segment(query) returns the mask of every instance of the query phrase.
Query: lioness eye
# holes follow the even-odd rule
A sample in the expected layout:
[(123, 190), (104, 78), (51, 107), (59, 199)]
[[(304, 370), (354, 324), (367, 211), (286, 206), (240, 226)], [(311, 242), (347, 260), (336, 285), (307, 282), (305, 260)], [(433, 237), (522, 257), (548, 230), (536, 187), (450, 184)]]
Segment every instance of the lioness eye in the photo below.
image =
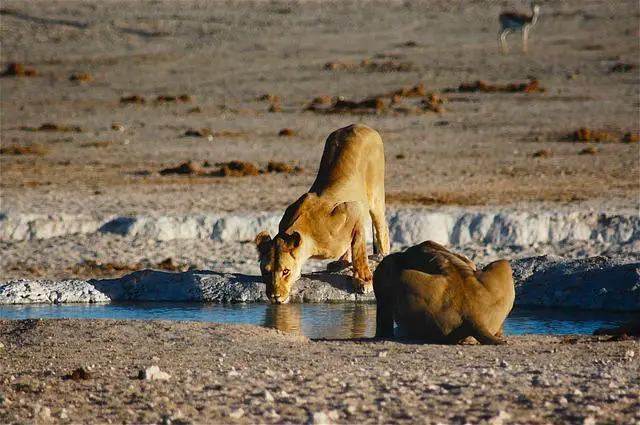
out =
[(290, 271), (289, 269), (284, 269), (282, 272), (284, 276), (288, 275)]

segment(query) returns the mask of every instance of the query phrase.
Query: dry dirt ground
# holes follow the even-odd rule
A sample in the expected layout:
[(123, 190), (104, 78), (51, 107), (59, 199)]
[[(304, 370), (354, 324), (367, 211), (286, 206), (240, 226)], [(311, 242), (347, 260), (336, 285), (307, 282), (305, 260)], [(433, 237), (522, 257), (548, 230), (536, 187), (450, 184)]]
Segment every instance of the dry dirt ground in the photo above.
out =
[[(596, 143), (597, 154), (578, 154), (591, 144), (567, 141), (565, 137), (581, 126), (623, 134), (638, 132), (638, 27), (639, 7), (636, 1), (546, 1), (532, 34), (529, 54), (521, 53), (519, 36), (509, 37), (511, 52), (502, 55), (497, 46), (497, 16), (504, 4), (526, 12), (525, 3), (471, 1), (359, 2), (217, 2), (153, 0), (119, 1), (33, 1), (4, 0), (0, 12), (1, 66), (17, 61), (36, 71), (37, 77), (0, 77), (2, 147), (37, 145), (34, 155), (0, 155), (2, 202), (3, 211), (54, 213), (140, 213), (152, 211), (246, 211), (281, 209), (307, 190), (313, 180), (327, 134), (340, 126), (359, 121), (380, 130), (386, 144), (388, 201), (392, 204), (439, 205), (511, 204), (532, 201), (571, 202), (590, 199), (612, 208), (620, 204), (637, 207), (640, 172), (639, 143)], [(446, 99), (443, 113), (394, 111), (331, 114), (303, 111), (312, 98), (323, 95), (359, 100), (421, 84)], [(186, 160), (214, 163), (233, 160), (251, 161), (263, 168), (270, 159), (304, 167), (302, 174), (263, 174), (251, 177), (160, 176), (158, 171)], [(544, 93), (446, 93), (446, 89), (479, 79), (498, 84), (523, 82), (536, 77)], [(27, 131), (46, 123), (80, 127), (80, 132)], [(190, 103), (153, 102), (158, 96), (191, 95)], [(266, 94), (280, 96), (281, 112), (268, 112), (271, 104), (258, 98)], [(370, 64), (349, 69), (324, 69), (328, 61), (359, 65), (365, 59)], [(184, 137), (186, 130), (209, 127), (213, 137)], [(121, 104), (120, 98), (135, 95), (145, 97), (147, 104)], [(79, 73), (90, 73), (92, 81), (70, 80)], [(292, 128), (293, 136), (277, 136), (282, 128)], [(405, 70), (388, 71), (405, 63)]]
[[(535, 336), (510, 337), (508, 346), (445, 346), (361, 339), (355, 340), (314, 341), (258, 327), (218, 325), (211, 323), (71, 320), (0, 321), (0, 423), (308, 423), (423, 423), (632, 424), (640, 422), (640, 379), (637, 340), (612, 341), (610, 337)], [(166, 380), (139, 380), (139, 371), (154, 365), (171, 376)]]

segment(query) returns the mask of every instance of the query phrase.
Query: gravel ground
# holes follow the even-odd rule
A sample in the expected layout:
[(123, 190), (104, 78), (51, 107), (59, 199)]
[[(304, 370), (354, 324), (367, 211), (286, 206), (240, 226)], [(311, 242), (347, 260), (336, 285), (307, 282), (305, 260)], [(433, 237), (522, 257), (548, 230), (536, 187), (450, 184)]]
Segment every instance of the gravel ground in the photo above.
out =
[[(442, 346), (393, 341), (355, 340), (312, 340), (258, 327), (186, 322), (99, 321), (89, 320), (39, 320), (33, 321), (0, 321), (0, 422), (7, 423), (418, 423), (632, 424), (640, 422), (640, 376), (638, 339), (612, 341), (610, 337), (538, 336), (509, 337), (507, 346)], [(139, 372), (155, 365), (161, 370), (146, 370), (147, 379), (139, 379)]]

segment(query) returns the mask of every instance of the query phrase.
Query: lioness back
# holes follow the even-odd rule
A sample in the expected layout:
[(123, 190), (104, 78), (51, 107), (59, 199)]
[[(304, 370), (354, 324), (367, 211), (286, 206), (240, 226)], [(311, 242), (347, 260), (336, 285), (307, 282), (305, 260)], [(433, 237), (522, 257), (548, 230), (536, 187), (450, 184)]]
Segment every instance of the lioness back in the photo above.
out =
[(341, 201), (361, 200), (366, 201), (365, 195), (371, 194), (371, 185), (380, 181), (384, 182), (384, 150), (381, 136), (376, 130), (361, 124), (353, 124), (334, 131), (328, 136), (320, 164), (318, 174), (310, 190), (312, 192), (322, 196), (327, 191), (336, 192), (331, 194)]

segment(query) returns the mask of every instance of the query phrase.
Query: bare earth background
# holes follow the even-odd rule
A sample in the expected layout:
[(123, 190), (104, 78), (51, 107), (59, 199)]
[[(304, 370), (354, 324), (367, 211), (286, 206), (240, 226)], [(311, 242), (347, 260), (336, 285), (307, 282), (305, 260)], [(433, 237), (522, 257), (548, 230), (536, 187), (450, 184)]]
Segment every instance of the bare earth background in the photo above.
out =
[[(595, 143), (597, 155), (578, 154), (590, 145), (566, 140), (579, 127), (623, 133), (638, 133), (639, 93), (638, 72), (639, 7), (637, 1), (545, 1), (527, 53), (522, 55), (517, 35), (510, 38), (511, 53), (502, 55), (497, 49), (497, 16), (504, 4), (526, 11), (525, 3), (480, 1), (334, 2), (139, 0), (134, 1), (2, 0), (0, 67), (16, 61), (36, 70), (39, 76), (0, 78), (1, 147), (37, 145), (42, 155), (0, 155), (0, 211), (16, 213), (124, 214), (279, 211), (308, 189), (315, 175), (326, 136), (336, 128), (359, 121), (380, 130), (385, 142), (388, 204), (436, 208), (446, 205), (512, 207), (530, 210), (591, 209), (612, 212), (640, 208), (640, 143)], [(0, 322), (0, 423), (124, 423), (335, 422), (346, 423), (639, 423), (638, 341), (604, 342), (592, 338), (515, 337), (507, 347), (449, 347), (366, 341), (314, 342), (264, 329), (192, 323), (141, 323), (78, 321), (46, 322)], [(152, 242), (88, 235), (29, 242), (0, 241), (0, 278), (117, 275), (127, 271), (76, 266), (88, 259), (127, 263), (170, 257), (210, 268), (258, 272), (250, 245), (221, 245), (206, 241)], [(302, 111), (312, 98), (323, 95), (359, 100), (419, 84), (447, 99), (442, 113), (330, 115)], [(301, 174), (264, 174), (247, 177), (163, 176), (157, 172), (187, 160), (214, 163), (233, 160), (252, 161), (262, 168), (272, 159), (304, 167)], [(537, 77), (545, 93), (444, 93), (464, 81), (521, 82)], [(326, 62), (359, 63), (364, 60), (411, 62), (410, 72), (323, 69)], [(139, 369), (153, 364), (173, 375), (169, 381), (135, 380)], [(595, 247), (550, 247), (550, 252), (584, 256), (602, 253)], [(48, 123), (82, 127), (82, 132), (24, 131)], [(191, 95), (193, 102), (153, 104), (158, 95)], [(280, 96), (282, 112), (268, 112), (270, 104), (258, 99), (265, 94)], [(91, 371), (90, 380), (61, 380), (79, 366)], [(213, 138), (182, 137), (188, 129), (211, 128)], [(136, 94), (151, 101), (144, 105), (122, 105), (119, 98)], [(89, 72), (93, 81), (69, 81), (71, 74)], [(284, 127), (295, 131), (292, 137), (277, 136)], [(544, 149), (550, 156), (532, 157)]]
[[(488, 205), (496, 209), (509, 205), (530, 210), (638, 210), (640, 203), (640, 143), (600, 143), (596, 155), (578, 154), (591, 144), (568, 141), (566, 137), (579, 127), (633, 134), (638, 132), (638, 27), (639, 7), (634, 1), (548, 1), (543, 5), (540, 19), (532, 34), (529, 54), (521, 54), (519, 35), (510, 36), (510, 54), (501, 54), (497, 47), (497, 16), (503, 5), (497, 2), (327, 2), (75, 1), (4, 1), (2, 7), (0, 66), (17, 61), (38, 72), (38, 77), (1, 77), (1, 147), (40, 145), (45, 155), (0, 155), (0, 211), (26, 213), (61, 213), (93, 215), (208, 212), (280, 211), (309, 188), (315, 175), (326, 136), (339, 127), (358, 121), (379, 129), (385, 142), (387, 199), (390, 206)], [(101, 271), (75, 267), (87, 260), (134, 262), (163, 260), (168, 257), (202, 267), (222, 267), (243, 260), (257, 273), (252, 249), (238, 245), (217, 246), (206, 241), (156, 243), (105, 237), (68, 236), (45, 241), (0, 243), (5, 258), (0, 261), (0, 274), (6, 278), (68, 276), (97, 274)], [(447, 99), (443, 113), (320, 114), (303, 110), (314, 97), (325, 95), (357, 100), (419, 84)], [(270, 159), (304, 167), (301, 174), (267, 174), (245, 177), (161, 176), (157, 171), (188, 160), (212, 163), (234, 160), (251, 161), (264, 168)], [(480, 79), (499, 84), (525, 81), (536, 77), (545, 93), (442, 93), (447, 89)], [(358, 64), (364, 60), (411, 64), (410, 72), (378, 72), (371, 69), (325, 70), (328, 61)], [(27, 132), (22, 127), (37, 128), (45, 123), (81, 127), (82, 132)], [(156, 96), (191, 95), (192, 103), (153, 103)], [(282, 112), (270, 113), (268, 102), (256, 100), (265, 94), (280, 96)], [(214, 138), (183, 137), (187, 129), (210, 128)], [(148, 99), (145, 105), (120, 104), (121, 97), (136, 95)], [(90, 82), (69, 81), (71, 74), (91, 73)], [(616, 64), (630, 65), (626, 72), (610, 72)], [(292, 137), (277, 136), (283, 127), (293, 129)], [(507, 6), (526, 10), (525, 3), (503, 2)], [(532, 157), (539, 150), (547, 150), (551, 156)], [(123, 125), (124, 132), (111, 130), (113, 123)], [(584, 253), (594, 255), (602, 252), (596, 247)], [(549, 251), (565, 254), (558, 246)]]

